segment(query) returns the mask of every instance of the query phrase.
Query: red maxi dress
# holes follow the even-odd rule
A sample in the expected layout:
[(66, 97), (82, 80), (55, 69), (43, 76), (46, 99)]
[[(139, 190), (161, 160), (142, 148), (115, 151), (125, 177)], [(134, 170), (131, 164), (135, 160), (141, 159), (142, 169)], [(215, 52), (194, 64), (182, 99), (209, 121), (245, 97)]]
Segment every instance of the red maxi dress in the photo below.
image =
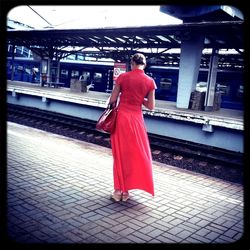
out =
[(111, 135), (111, 142), (113, 158), (113, 167), (114, 189), (123, 191), (124, 192), (133, 189), (138, 189), (146, 191), (154, 196), (154, 187), (152, 169), (152, 160), (151, 151), (142, 111), (142, 106), (144, 99), (148, 93), (156, 88), (156, 85), (153, 79), (145, 74), (143, 69), (135, 69), (131, 71), (121, 74), (117, 79), (116, 84), (119, 84), (121, 92), (115, 131)]

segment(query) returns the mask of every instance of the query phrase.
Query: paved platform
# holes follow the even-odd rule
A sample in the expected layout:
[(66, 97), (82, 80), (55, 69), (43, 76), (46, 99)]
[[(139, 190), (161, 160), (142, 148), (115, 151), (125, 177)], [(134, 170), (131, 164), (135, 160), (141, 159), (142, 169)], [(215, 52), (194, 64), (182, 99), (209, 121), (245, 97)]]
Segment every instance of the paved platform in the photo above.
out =
[(243, 197), (243, 186), (200, 174), (155, 162), (153, 162), (153, 171), (155, 187), (155, 197), (139, 190), (131, 190), (131, 199), (126, 202), (113, 202), (109, 197), (113, 187), (112, 166), (112, 155), (110, 149), (16, 124), (7, 122), (7, 163), (8, 213), (7, 217), (9, 238), (18, 242), (41, 243), (230, 243), (237, 242), (242, 236), (244, 232), (243, 213), (244, 208)]
[[(176, 103), (171, 101), (160, 100), (156, 100), (156, 103), (154, 111), (151, 111), (143, 107), (143, 112), (148, 115), (158, 117), (170, 118), (171, 119), (202, 124), (208, 124), (216, 126), (239, 130), (244, 130), (244, 112), (239, 110), (225, 109), (221, 108), (220, 110), (211, 112), (186, 109), (182, 109), (176, 108)], [(107, 106), (106, 102), (110, 94), (101, 92), (91, 91), (83, 93), (79, 93), (73, 92), (68, 88), (58, 88), (42, 87), (38, 84), (34, 84), (25, 82), (13, 81), (7, 80), (7, 91), (12, 92), (12, 95), (21, 94), (36, 96), (43, 98), (58, 100), (67, 102), (93, 106), (94, 107), (101, 107), (103, 108)]]

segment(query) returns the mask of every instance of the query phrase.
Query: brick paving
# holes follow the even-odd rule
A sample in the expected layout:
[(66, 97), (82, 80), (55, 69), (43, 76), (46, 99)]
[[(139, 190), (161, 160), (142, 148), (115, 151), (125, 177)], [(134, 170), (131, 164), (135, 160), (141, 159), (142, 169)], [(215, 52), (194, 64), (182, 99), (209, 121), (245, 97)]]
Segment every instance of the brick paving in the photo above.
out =
[(109, 198), (113, 187), (112, 170), (112, 155), (110, 149), (38, 130), (8, 122), (7, 131), (7, 216), (8, 238), (17, 242), (32, 243), (230, 243), (237, 242), (242, 236), (244, 232), (243, 204), (243, 185), (233, 183), (159, 163), (153, 161), (153, 169), (155, 188), (155, 197), (139, 190), (131, 190), (131, 199), (126, 202), (114, 202)]

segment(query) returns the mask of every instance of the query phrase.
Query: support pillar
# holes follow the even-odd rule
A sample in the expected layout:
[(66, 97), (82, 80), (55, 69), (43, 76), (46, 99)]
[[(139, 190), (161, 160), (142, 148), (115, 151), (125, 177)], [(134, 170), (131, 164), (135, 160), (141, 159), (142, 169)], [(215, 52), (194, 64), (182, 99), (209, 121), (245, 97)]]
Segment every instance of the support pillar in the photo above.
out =
[(47, 73), (47, 81), (50, 82), (52, 81), (51, 76), (52, 78), (51, 73), (51, 60), (49, 57), (47, 60), (48, 69), (46, 70), (48, 70)]
[(181, 44), (181, 51), (179, 69), (179, 71), (177, 97), (176, 108), (184, 108), (188, 109), (190, 100), (191, 92), (195, 90), (199, 72), (202, 52), (204, 45), (204, 35), (200, 34), (196, 34), (190, 33), (188, 38), (183, 38)]
[(213, 109), (215, 94), (216, 81), (217, 77), (218, 61), (218, 50), (213, 49), (212, 51), (209, 68), (207, 83), (207, 88), (204, 105), (205, 111), (212, 111)]
[(14, 77), (14, 73), (15, 69), (14, 65), (15, 53), (15, 46), (13, 43), (12, 48), (12, 62), (11, 77), (11, 81), (13, 81)]
[(60, 60), (58, 60), (57, 63), (56, 76), (56, 82), (59, 83), (60, 81)]
[(41, 67), (40, 71), (41, 73), (40, 86), (43, 87), (45, 83), (46, 84), (48, 80), (47, 78), (48, 68), (48, 63), (47, 59), (43, 58), (41, 60)]

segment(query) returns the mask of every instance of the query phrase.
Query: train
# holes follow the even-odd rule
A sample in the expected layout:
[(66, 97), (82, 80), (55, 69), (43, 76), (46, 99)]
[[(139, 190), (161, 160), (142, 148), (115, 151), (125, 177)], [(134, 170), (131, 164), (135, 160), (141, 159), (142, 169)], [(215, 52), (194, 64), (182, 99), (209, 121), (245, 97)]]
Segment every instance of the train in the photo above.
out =
[[(59, 70), (59, 79), (57, 79), (56, 72), (56, 66), (52, 61), (51, 74), (52, 78), (50, 81), (57, 81), (64, 83), (64, 87), (69, 88), (72, 80), (84, 77), (90, 90), (102, 92), (111, 92), (113, 88), (113, 78), (114, 62), (85, 61), (66, 60), (61, 60)], [(244, 95), (244, 88), (243, 69), (218, 69), (216, 85), (216, 92), (221, 93), (221, 108), (243, 110), (244, 108), (244, 103), (243, 99)], [(155, 80), (157, 87), (155, 95), (156, 99), (176, 102), (177, 95), (178, 79), (179, 68), (172, 66), (166, 66), (148, 65), (145, 69), (145, 73), (150, 76)], [(7, 57), (7, 79), (11, 79), (13, 73), (13, 80), (35, 83), (40, 82), (41, 75), (41, 61), (23, 57), (14, 57), (14, 65), (12, 59), (13, 58)], [(208, 69), (201, 68), (198, 75), (197, 88), (206, 85), (208, 74)], [(12, 74), (12, 64), (14, 66), (14, 70)]]

